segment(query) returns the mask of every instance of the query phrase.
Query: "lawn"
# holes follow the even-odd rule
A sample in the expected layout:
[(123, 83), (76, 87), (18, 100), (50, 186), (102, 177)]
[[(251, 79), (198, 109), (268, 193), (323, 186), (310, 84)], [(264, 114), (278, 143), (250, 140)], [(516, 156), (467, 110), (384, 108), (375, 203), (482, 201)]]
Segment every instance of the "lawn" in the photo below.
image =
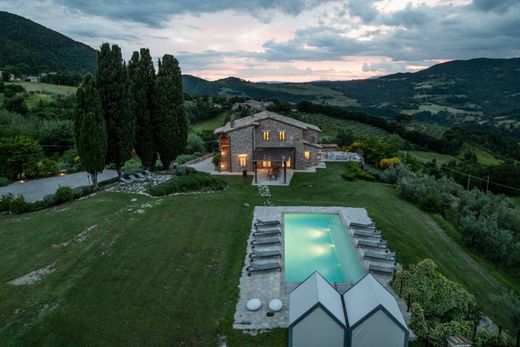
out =
[(189, 128), (192, 130), (196, 132), (201, 132), (205, 130), (213, 130), (224, 125), (224, 122), (227, 114), (225, 112), (213, 118), (200, 122), (194, 124)]
[[(250, 178), (222, 176), (231, 186), (225, 191), (216, 193), (176, 196), (155, 199), (127, 194), (102, 192), (92, 197), (43, 211), (15, 216), (0, 216), (0, 297), (9, 299), (0, 300), (0, 345), (78, 346), (91, 345), (215, 345), (219, 334), (225, 335), (229, 346), (287, 346), (287, 331), (282, 329), (252, 337), (231, 329), (238, 292), (238, 281), (245, 254), (245, 247), (254, 206), (263, 204), (257, 188), (250, 185)], [(397, 196), (394, 187), (376, 183), (344, 181), (340, 176), (343, 170), (343, 164), (330, 164), (328, 169), (312, 174), (296, 174), (290, 187), (271, 187), (273, 202), (279, 205), (365, 206), (404, 265), (428, 257), (433, 258), (447, 276), (462, 283), (473, 293), (484, 310), (495, 320), (506, 321), (504, 314), (491, 304), (490, 295), (504, 291), (506, 287), (460, 248), (444, 231), (448, 227)], [(15, 287), (5, 283), (12, 279), (52, 263), (56, 270), (33, 285)], [(84, 241), (74, 241), (65, 246), (59, 246), (94, 225)]]
[(15, 83), (22, 86), (29, 92), (41, 92), (51, 94), (63, 95), (67, 96), (70, 95), (75, 94), (77, 88), (71, 86), (59, 85), (43, 83), (21, 82), (8, 82), (11, 83)]

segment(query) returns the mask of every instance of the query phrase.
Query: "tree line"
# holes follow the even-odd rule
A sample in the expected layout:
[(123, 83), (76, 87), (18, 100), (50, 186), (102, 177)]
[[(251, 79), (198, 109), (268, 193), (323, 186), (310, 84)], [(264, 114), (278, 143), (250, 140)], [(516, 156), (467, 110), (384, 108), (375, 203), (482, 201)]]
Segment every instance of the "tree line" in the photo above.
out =
[(352, 112), (346, 109), (337, 106), (321, 105), (305, 101), (298, 104), (298, 109), (300, 112), (313, 113), (318, 113), (333, 117), (351, 120), (371, 125), (385, 130), (391, 133), (395, 133), (404, 139), (420, 146), (440, 153), (451, 154), (457, 154), (463, 143), (462, 128), (453, 128), (445, 132), (441, 138), (437, 138), (419, 131), (407, 129), (405, 125), (396, 121), (370, 115), (360, 112)]
[(158, 71), (156, 75), (151, 55), (148, 49), (144, 48), (134, 52), (127, 66), (123, 59), (119, 46), (105, 43), (101, 46), (98, 57), (97, 76), (87, 75), (79, 87), (77, 93), (75, 128), (76, 146), (84, 169), (91, 174), (94, 188), (97, 189), (97, 173), (102, 171), (106, 164), (113, 164), (121, 178), (123, 164), (130, 158), (133, 148), (141, 160), (144, 168), (154, 170), (158, 158), (165, 169), (169, 168), (172, 161), (185, 150), (187, 138), (187, 124), (183, 103), (181, 71), (177, 60), (171, 55), (167, 54), (158, 60)]

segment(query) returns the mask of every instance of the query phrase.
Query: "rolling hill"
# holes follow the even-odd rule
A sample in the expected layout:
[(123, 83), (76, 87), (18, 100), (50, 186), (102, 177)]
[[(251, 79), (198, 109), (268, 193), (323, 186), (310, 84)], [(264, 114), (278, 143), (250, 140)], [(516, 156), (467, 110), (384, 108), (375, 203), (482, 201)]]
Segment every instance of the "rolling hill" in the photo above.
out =
[(496, 126), (520, 127), (520, 58), (506, 59), (492, 59), (481, 58), (469, 60), (453, 61), (435, 65), (427, 69), (413, 73), (399, 73), (372, 79), (345, 81), (320, 81), (304, 83), (255, 83), (232, 77), (215, 81), (207, 81), (187, 74), (183, 79), (186, 92), (198, 95), (240, 96), (261, 99), (277, 99), (290, 102), (308, 101), (357, 108), (380, 116), (392, 116), (402, 113), (412, 114), (420, 121), (433, 123), (448, 124), (467, 122), (489, 123)]
[(18, 15), (0, 11), (0, 70), (8, 66), (13, 66), (27, 71), (21, 73), (34, 73), (44, 71), (66, 71), (78, 73), (95, 72), (97, 65), (97, 51), (89, 46), (71, 39), (59, 33)]

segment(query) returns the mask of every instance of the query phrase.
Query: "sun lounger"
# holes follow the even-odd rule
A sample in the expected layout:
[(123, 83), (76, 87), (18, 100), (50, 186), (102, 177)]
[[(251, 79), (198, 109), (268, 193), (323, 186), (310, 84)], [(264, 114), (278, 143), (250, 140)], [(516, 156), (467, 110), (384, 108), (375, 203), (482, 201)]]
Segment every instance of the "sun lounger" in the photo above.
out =
[(371, 229), (371, 230), (375, 229), (375, 225), (372, 223), (368, 224), (364, 224), (352, 222), (352, 223), (349, 224), (350, 229), (351, 228), (360, 229)]
[(370, 264), (369, 267), (369, 271), (378, 272), (388, 274), (393, 274), (395, 269), (393, 268), (395, 267), (389, 267), (377, 265)]
[(277, 229), (256, 230), (258, 231), (253, 232), (253, 236), (257, 237), (258, 236), (266, 236), (281, 235), (281, 233), (280, 229), (276, 228)]
[(357, 237), (365, 237), (376, 238), (380, 238), (381, 236), (381, 232), (379, 231), (373, 230), (375, 231), (365, 231), (355, 230), (354, 232), (354, 236)]
[(274, 238), (261, 238), (255, 239), (251, 241), (252, 248), (255, 248), (255, 246), (267, 245), (280, 244), (281, 244), (281, 242), (280, 238), (276, 237), (272, 237)]
[(256, 251), (249, 254), (249, 259), (250, 257), (251, 263), (255, 259), (267, 258), (280, 257), (282, 256), (280, 251), (276, 250), (272, 251)]
[(276, 220), (265, 221), (257, 219), (254, 225), (255, 227), (268, 226), (280, 225), (281, 224), (280, 221)]
[(395, 252), (391, 252), (385, 253), (376, 252), (366, 251), (363, 258), (366, 259), (373, 259), (382, 260), (395, 261)]
[(248, 271), (248, 276), (251, 276), (252, 273), (257, 272), (269, 271), (276, 270), (280, 270), (281, 272), (281, 265), (278, 263), (268, 263), (266, 264), (252, 264), (246, 268), (247, 273)]
[(382, 241), (376, 242), (365, 240), (359, 240), (357, 243), (357, 247), (367, 247), (378, 248), (382, 248), (386, 249), (387, 245), (386, 241)]

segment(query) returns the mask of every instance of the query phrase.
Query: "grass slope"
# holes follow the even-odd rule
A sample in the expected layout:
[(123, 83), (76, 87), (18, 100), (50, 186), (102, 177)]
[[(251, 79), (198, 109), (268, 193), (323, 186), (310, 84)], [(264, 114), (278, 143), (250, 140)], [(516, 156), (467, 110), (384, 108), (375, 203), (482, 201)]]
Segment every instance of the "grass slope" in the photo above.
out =
[(77, 89), (76, 87), (70, 86), (59, 85), (43, 83), (19, 82), (8, 82), (18, 84), (22, 86), (29, 92), (40, 92), (48, 94), (54, 94), (67, 96), (75, 94)]
[[(245, 247), (254, 206), (262, 204), (257, 188), (250, 185), (250, 178), (222, 176), (231, 185), (227, 191), (217, 193), (177, 196), (158, 199), (119, 193), (99, 193), (93, 197), (47, 210), (18, 216), (0, 216), (0, 243), (4, 245), (0, 254), (0, 297), (9, 299), (0, 301), (0, 345), (57, 346), (74, 345), (215, 345), (219, 334), (225, 335), (229, 346), (287, 346), (287, 331), (280, 329), (254, 338), (231, 329), (238, 292), (237, 284), (245, 255)], [(448, 277), (462, 283), (473, 293), (484, 310), (494, 319), (504, 323), (506, 317), (490, 301), (491, 295), (506, 291), (506, 286), (498, 281), (445, 233), (447, 226), (398, 197), (393, 187), (375, 183), (344, 181), (341, 177), (344, 166), (340, 164), (329, 164), (329, 168), (314, 174), (296, 174), (290, 187), (271, 187), (273, 202), (279, 205), (365, 206), (397, 254), (400, 262), (406, 264), (428, 257), (433, 258)], [(7, 281), (53, 263), (57, 270), (33, 285), (13, 287)], [(92, 225), (97, 225), (83, 242), (74, 242), (65, 247), (52, 245), (67, 242)]]
[(196, 132), (201, 132), (205, 130), (213, 130), (224, 125), (224, 121), (226, 117), (227, 113), (222, 113), (217, 116), (213, 118), (200, 122), (191, 125), (190, 129)]

